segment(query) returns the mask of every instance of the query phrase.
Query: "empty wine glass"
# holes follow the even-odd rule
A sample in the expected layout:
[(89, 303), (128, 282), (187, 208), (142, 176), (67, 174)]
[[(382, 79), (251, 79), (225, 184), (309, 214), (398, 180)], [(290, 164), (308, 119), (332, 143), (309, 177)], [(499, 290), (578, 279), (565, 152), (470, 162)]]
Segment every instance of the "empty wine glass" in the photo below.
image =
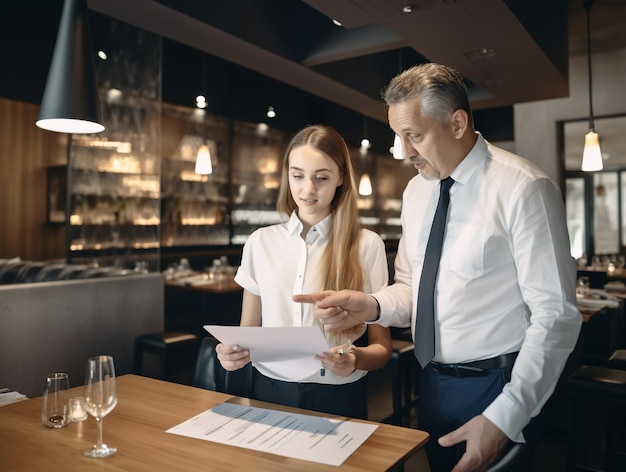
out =
[(85, 391), (84, 395), (87, 412), (97, 419), (99, 435), (97, 443), (90, 449), (84, 452), (87, 457), (100, 458), (107, 457), (116, 453), (117, 449), (109, 446), (103, 443), (102, 434), (102, 421), (104, 416), (111, 412), (117, 403), (116, 387), (114, 365), (112, 356), (103, 355), (94, 357), (88, 359), (86, 371), (85, 384)]

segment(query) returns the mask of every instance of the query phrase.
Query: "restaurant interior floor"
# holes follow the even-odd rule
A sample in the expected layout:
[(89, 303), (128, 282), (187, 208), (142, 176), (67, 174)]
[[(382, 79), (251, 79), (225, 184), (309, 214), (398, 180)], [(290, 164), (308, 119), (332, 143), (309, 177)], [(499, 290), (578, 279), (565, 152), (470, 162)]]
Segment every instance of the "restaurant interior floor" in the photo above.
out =
[[(567, 467), (567, 421), (563, 416), (567, 414), (567, 409), (562, 402), (556, 401), (548, 404), (547, 416), (540, 441), (538, 445), (533, 464), (532, 472), (565, 472)], [(387, 368), (368, 373), (369, 416), (372, 421), (381, 421), (392, 414), (391, 384), (390, 370)], [(404, 472), (429, 472), (428, 464), (424, 450), (420, 450), (411, 458), (407, 461), (404, 467)], [(417, 427), (417, 419), (413, 409), (412, 426)]]

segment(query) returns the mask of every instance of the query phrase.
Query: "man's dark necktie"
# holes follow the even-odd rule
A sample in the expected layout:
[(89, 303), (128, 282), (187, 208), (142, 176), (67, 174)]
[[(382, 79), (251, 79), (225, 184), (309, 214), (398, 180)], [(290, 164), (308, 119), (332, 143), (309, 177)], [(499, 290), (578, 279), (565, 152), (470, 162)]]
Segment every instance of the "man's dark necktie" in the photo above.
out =
[(440, 182), (440, 194), (430, 233), (426, 248), (418, 293), (414, 348), (416, 357), (421, 367), (425, 367), (433, 358), (435, 353), (434, 303), (435, 287), (443, 243), (446, 221), (450, 198), (449, 191), (454, 181), (450, 176)]

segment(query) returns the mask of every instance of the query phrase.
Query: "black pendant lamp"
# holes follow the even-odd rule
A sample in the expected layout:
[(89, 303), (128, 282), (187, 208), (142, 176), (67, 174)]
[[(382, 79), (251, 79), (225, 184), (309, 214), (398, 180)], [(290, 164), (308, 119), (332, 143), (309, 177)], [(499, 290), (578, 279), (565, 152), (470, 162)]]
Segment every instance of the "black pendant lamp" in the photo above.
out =
[(100, 132), (104, 130), (94, 66), (94, 58), (92, 49), (87, 6), (86, 0), (65, 0), (53, 55), (36, 126), (50, 131), (77, 134), (90, 134)]

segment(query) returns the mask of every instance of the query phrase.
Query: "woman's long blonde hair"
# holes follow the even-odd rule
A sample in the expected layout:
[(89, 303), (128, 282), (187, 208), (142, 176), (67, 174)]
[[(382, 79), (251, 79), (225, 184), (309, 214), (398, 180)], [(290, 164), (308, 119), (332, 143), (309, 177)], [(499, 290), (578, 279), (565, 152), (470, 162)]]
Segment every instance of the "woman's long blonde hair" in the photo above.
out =
[(358, 216), (357, 195), (353, 170), (347, 145), (339, 133), (332, 128), (321, 125), (311, 125), (298, 132), (288, 144), (283, 157), (281, 183), (277, 204), (277, 211), (288, 217), (297, 207), (289, 187), (289, 155), (295, 147), (307, 145), (325, 154), (333, 160), (339, 168), (343, 181), (342, 185), (338, 187), (331, 203), (331, 211), (333, 215), (332, 231), (321, 262), (322, 266), (320, 271), (323, 290), (339, 290), (343, 289), (364, 290), (364, 275), (359, 256), (359, 247), (361, 228)]

